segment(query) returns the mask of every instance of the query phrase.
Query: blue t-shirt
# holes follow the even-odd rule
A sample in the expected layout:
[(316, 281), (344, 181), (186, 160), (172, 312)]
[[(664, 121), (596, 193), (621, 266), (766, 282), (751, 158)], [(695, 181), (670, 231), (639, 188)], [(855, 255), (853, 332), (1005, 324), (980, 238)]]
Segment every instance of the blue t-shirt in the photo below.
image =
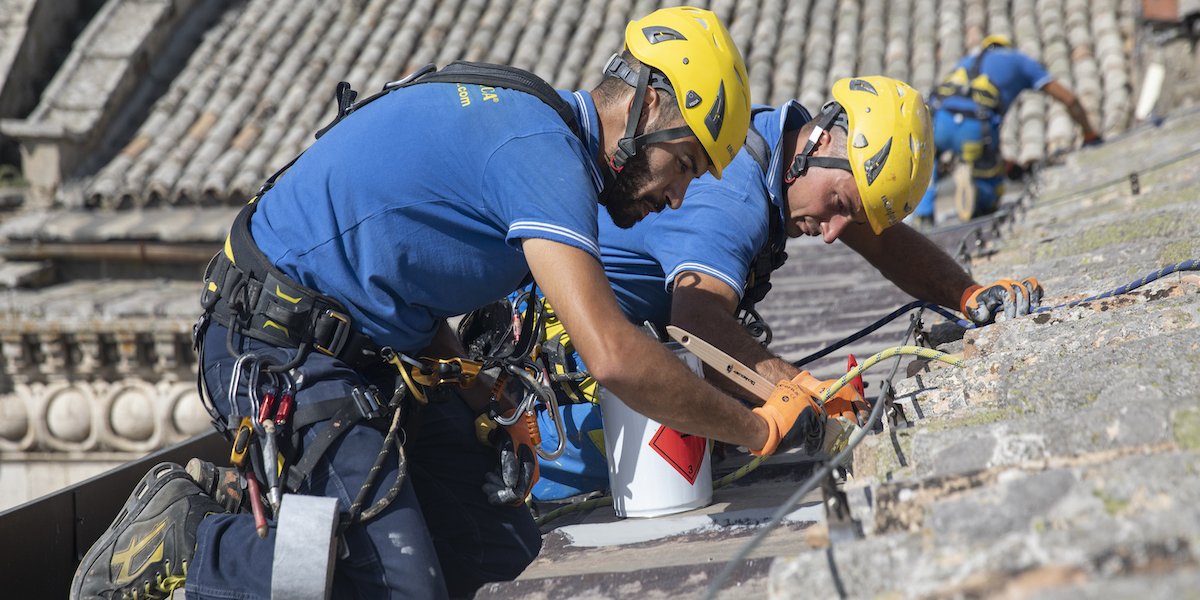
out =
[[(1002, 47), (993, 47), (983, 54), (979, 72), (986, 75), (1000, 93), (1001, 104), (1005, 112), (1022, 90), (1030, 89), (1040, 89), (1055, 79), (1038, 61), (1014, 49)], [(951, 96), (944, 100), (943, 107), (958, 110), (972, 111), (976, 109), (974, 101), (958, 96)], [(953, 69), (964, 68), (969, 74), (979, 55), (977, 51), (961, 59)]]
[[(630, 229), (619, 229), (605, 213), (600, 216), (600, 247), (605, 270), (622, 310), (631, 321), (638, 323), (648, 320), (662, 327), (670, 323), (671, 288), (677, 275), (685, 271), (695, 271), (714, 277), (729, 285), (741, 298), (752, 261), (769, 240), (769, 210), (781, 210), (783, 166), (778, 151), (784, 131), (797, 129), (812, 118), (799, 103), (792, 101), (778, 108), (754, 106), (753, 124), (766, 140), (771, 156), (767, 174), (744, 148), (723, 172), (721, 181), (707, 174), (690, 183), (681, 208), (652, 214)], [(784, 234), (781, 230), (775, 243), (782, 243)]]
[(506, 89), (430, 82), (394, 91), (352, 113), (311, 146), (265, 196), (251, 221), (251, 234), (261, 250), (281, 270), (299, 282), (343, 302), (358, 328), (378, 343), (406, 353), (419, 350), (429, 343), (441, 318), (469, 312), (514, 290), (529, 273), (521, 248), (522, 238), (543, 238), (579, 248), (598, 258), (596, 196), (604, 183), (596, 162), (599, 129), (596, 109), (587, 92), (558, 92), (574, 108), (582, 138), (575, 135), (551, 107), (532, 95)]

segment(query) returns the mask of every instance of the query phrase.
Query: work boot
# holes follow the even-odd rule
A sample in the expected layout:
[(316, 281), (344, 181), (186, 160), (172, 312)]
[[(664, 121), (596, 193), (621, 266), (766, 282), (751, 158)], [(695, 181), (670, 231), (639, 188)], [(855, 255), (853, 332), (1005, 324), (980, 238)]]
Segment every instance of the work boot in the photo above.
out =
[(168, 598), (173, 590), (183, 587), (189, 564), (195, 552), (197, 530), (200, 522), (206, 515), (225, 512), (224, 508), (201, 490), (181, 466), (173, 463), (160, 463), (142, 478), (111, 525), (85, 555), (74, 575), (69, 600), (159, 599)]

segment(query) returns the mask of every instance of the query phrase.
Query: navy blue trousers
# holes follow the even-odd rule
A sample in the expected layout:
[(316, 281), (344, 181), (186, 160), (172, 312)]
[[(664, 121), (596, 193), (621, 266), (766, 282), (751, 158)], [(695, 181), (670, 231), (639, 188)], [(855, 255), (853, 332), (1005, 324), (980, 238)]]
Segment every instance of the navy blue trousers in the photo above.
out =
[[(343, 537), (350, 556), (336, 561), (332, 597), (336, 599), (368, 598), (377, 599), (469, 597), (485, 582), (515, 579), (537, 556), (542, 538), (528, 510), (523, 507), (491, 506), (481, 489), (485, 474), (498, 466), (496, 451), (476, 441), (471, 410), (452, 392), (447, 401), (427, 405), (417, 434), (405, 444), (409, 474), (398, 497), (378, 517), (349, 527)], [(224, 514), (207, 516), (199, 526), (196, 553), (187, 575), (186, 592), (189, 598), (269, 600), (274, 549), (275, 523), (266, 539), (258, 538), (252, 514)], [(384, 434), (362, 422), (343, 435), (322, 458), (298, 493), (338, 498), (341, 512), (347, 512), (381, 449)], [(391, 382), (368, 382), (337, 359), (313, 351), (299, 368), (302, 382), (296, 395), (297, 407), (350, 395), (352, 387), (375, 383), (389, 397)], [(202, 368), (208, 389), (222, 415), (230, 415), (229, 391), (235, 359), (226, 351), (226, 328), (214, 323), (207, 328)], [(235, 335), (236, 349), (274, 357), (284, 364), (296, 353)], [(398, 467), (394, 450), (385, 463), (369, 506), (382, 497), (395, 480)], [(236, 414), (248, 414), (245, 374), (239, 383)], [(304, 444), (310, 444), (325, 421), (303, 431)]]

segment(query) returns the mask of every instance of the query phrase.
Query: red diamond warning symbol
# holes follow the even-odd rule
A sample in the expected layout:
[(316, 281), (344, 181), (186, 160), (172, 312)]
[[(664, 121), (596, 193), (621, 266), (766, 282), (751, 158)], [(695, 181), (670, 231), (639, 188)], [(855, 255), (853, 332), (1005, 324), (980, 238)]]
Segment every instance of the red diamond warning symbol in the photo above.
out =
[(649, 445), (681, 474), (690, 484), (694, 484), (702, 465), (707, 446), (706, 438), (681, 433), (665, 426), (661, 426), (650, 441)]

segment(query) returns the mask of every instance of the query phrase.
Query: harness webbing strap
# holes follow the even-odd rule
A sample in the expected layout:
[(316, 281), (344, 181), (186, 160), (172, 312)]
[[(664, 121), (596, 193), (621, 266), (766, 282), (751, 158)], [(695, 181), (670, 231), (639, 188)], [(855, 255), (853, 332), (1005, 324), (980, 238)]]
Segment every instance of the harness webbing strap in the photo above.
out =
[[(763, 247), (751, 262), (742, 299), (738, 306), (739, 310), (753, 310), (755, 304), (763, 299), (772, 286), (769, 281), (771, 273), (783, 265), (788, 256), (783, 250), (783, 244), (776, 244), (776, 238), (780, 236), (782, 225), (781, 209), (769, 201), (767, 207), (769, 223), (768, 238)], [(751, 124), (743, 148), (760, 167), (765, 175), (768, 174), (771, 156), (769, 146), (764, 137)]]
[(553, 87), (535, 74), (511, 66), (480, 63), (465, 61), (455, 61), (440, 70), (429, 72), (391, 89), (422, 83), (437, 82), (468, 84), (511, 89), (533, 95), (552, 108), (577, 136), (580, 132), (573, 110), (569, 104), (562, 99)]
[(300, 485), (310, 476), (318, 461), (336, 441), (354, 425), (365, 419), (350, 396), (318, 403), (301, 409), (296, 413), (297, 423), (292, 426), (297, 433), (301, 427), (298, 423), (302, 413), (308, 408), (317, 408), (318, 410), (305, 416), (312, 417), (319, 411), (325, 411), (339, 404), (329, 421), (322, 427), (315, 440), (306, 447), (299, 461), (288, 469), (286, 477), (286, 487), (291, 490), (298, 490)]
[(749, 126), (746, 140), (743, 146), (752, 159), (758, 164), (765, 175), (768, 173), (770, 157), (770, 153), (769, 146), (765, 139), (754, 127), (752, 123)]

